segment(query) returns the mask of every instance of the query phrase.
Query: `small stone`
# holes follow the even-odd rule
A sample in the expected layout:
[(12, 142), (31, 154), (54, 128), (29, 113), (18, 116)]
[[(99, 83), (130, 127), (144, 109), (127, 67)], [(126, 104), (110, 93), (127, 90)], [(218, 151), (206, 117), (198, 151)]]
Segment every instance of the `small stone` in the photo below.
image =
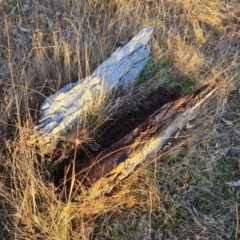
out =
[(100, 150), (99, 146), (98, 145), (94, 143), (90, 143), (89, 146), (92, 151), (97, 152)]

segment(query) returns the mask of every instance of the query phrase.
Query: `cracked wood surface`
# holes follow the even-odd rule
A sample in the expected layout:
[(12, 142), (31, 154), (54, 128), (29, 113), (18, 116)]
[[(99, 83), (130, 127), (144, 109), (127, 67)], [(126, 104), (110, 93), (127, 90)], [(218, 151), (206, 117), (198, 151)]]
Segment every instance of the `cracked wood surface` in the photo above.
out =
[(117, 49), (114, 53), (95, 70), (91, 76), (74, 83), (68, 84), (53, 95), (47, 98), (43, 103), (40, 110), (40, 116), (39, 125), (34, 128), (42, 135), (37, 139), (45, 144), (56, 145), (59, 136), (64, 134), (79, 121), (81, 121), (86, 113), (102, 96), (106, 96), (113, 89), (121, 87), (129, 87), (136, 79), (139, 76), (150, 57), (150, 49), (147, 44), (151, 36), (153, 29), (148, 27), (139, 32), (129, 43), (122, 47)]
[(101, 153), (97, 158), (92, 160), (88, 167), (77, 166), (75, 170), (75, 183), (83, 190), (85, 184), (88, 193), (94, 198), (111, 191), (116, 184), (128, 176), (140, 165), (147, 159), (150, 159), (156, 155), (160, 149), (162, 149), (169, 139), (171, 137), (175, 135), (179, 130), (183, 130), (188, 122), (196, 118), (203, 104), (215, 95), (216, 90), (216, 86), (203, 86), (203, 87), (176, 101), (167, 103), (152, 115), (148, 119), (127, 135), (121, 140), (112, 145)]

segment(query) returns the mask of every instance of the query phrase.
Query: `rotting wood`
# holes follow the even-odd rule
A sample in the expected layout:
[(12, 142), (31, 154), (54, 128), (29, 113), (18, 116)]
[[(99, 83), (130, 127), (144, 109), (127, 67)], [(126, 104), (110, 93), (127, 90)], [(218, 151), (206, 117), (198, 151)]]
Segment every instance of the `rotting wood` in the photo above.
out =
[(119, 48), (105, 61), (94, 71), (92, 75), (75, 83), (71, 83), (62, 88), (56, 93), (45, 100), (41, 107), (39, 125), (34, 128), (36, 129), (41, 136), (36, 140), (50, 146), (57, 144), (60, 135), (64, 135), (68, 130), (84, 117), (87, 112), (102, 96), (105, 97), (112, 90), (121, 87), (129, 87), (137, 78), (142, 71), (147, 62), (150, 57), (150, 49), (147, 44), (151, 36), (153, 29), (149, 27), (139, 32), (130, 42), (121, 48)]
[[(186, 125), (192, 120), (196, 118), (203, 104), (215, 95), (216, 91), (216, 86), (204, 86), (199, 89), (182, 98), (173, 102), (168, 103), (163, 106), (135, 129), (119, 141), (112, 145), (101, 153), (97, 158), (92, 160), (88, 167), (77, 166), (75, 170), (74, 179), (75, 183), (82, 191), (95, 198), (111, 191), (117, 183), (128, 176), (141, 164), (147, 159), (150, 159), (155, 156), (162, 149), (169, 139), (169, 138), (173, 136), (180, 130), (186, 129)], [(69, 176), (69, 182), (73, 179)], [(74, 196), (75, 200), (80, 198)]]

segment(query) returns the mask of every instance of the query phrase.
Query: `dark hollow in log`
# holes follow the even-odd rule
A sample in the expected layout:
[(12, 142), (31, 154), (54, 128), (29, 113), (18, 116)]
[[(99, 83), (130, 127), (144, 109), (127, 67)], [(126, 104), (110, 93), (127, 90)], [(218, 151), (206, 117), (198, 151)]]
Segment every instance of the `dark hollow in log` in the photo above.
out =
[[(52, 158), (54, 163), (52, 178), (56, 187), (62, 182), (65, 175), (65, 169), (74, 162), (78, 165), (78, 169), (83, 169), (87, 166), (89, 166), (89, 161), (96, 158), (102, 150), (103, 151), (124, 137), (141, 124), (156, 111), (162, 107), (165, 104), (180, 98), (179, 90), (170, 88), (165, 84), (161, 84), (153, 89), (148, 89), (143, 85), (136, 87), (131, 95), (126, 97), (126, 91), (119, 91), (116, 98), (125, 98), (124, 103), (119, 106), (115, 113), (108, 115), (107, 119), (95, 129), (90, 136), (89, 140), (81, 145), (75, 146), (74, 143), (70, 151), (67, 151), (67, 155), (63, 154), (61, 150), (63, 146), (59, 146), (58, 150), (53, 152), (54, 156), (47, 156), (46, 158)], [(80, 135), (79, 139), (82, 139)]]
[(203, 104), (208, 100), (215, 95), (216, 87), (206, 85), (194, 91), (188, 95), (177, 100), (166, 104), (163, 106), (153, 114), (145, 121), (119, 141), (115, 143), (105, 150), (103, 151), (84, 168), (80, 166), (76, 166), (74, 175), (71, 170), (67, 178), (70, 182), (74, 179), (76, 186), (83, 191), (87, 191), (93, 198), (100, 196), (111, 191), (116, 184), (128, 176), (141, 164), (146, 160), (150, 159), (155, 156), (164, 146), (170, 137), (174, 136), (179, 130), (183, 130), (190, 121), (196, 118)]

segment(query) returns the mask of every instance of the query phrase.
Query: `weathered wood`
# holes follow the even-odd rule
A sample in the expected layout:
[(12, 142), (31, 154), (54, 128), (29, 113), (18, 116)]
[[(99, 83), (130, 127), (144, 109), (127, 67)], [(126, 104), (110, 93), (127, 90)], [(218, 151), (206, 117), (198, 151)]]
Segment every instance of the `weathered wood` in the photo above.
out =
[(35, 129), (41, 134), (41, 140), (45, 143), (53, 143), (58, 140), (58, 136), (65, 133), (80, 120), (84, 117), (89, 108), (95, 104), (101, 96), (106, 96), (112, 89), (120, 87), (129, 87), (137, 78), (143, 69), (150, 55), (150, 49), (147, 44), (153, 31), (151, 27), (148, 27), (139, 32), (130, 42), (121, 48), (119, 48), (112, 54), (110, 58), (105, 61), (95, 70), (91, 76), (74, 83), (70, 83), (53, 95), (47, 98), (42, 105), (39, 124)]
[(180, 130), (185, 129), (188, 122), (196, 118), (204, 102), (214, 96), (217, 88), (213, 86), (203, 86), (203, 87), (180, 99), (166, 104), (152, 115), (143, 123), (121, 140), (111, 146), (100, 154), (97, 158), (93, 160), (91, 165), (82, 169), (81, 165), (76, 168), (74, 178), (83, 191), (85, 185), (89, 195), (90, 195), (94, 198), (111, 191), (116, 184), (131, 174), (138, 165), (142, 164), (145, 160), (155, 156), (164, 146), (168, 140)]

